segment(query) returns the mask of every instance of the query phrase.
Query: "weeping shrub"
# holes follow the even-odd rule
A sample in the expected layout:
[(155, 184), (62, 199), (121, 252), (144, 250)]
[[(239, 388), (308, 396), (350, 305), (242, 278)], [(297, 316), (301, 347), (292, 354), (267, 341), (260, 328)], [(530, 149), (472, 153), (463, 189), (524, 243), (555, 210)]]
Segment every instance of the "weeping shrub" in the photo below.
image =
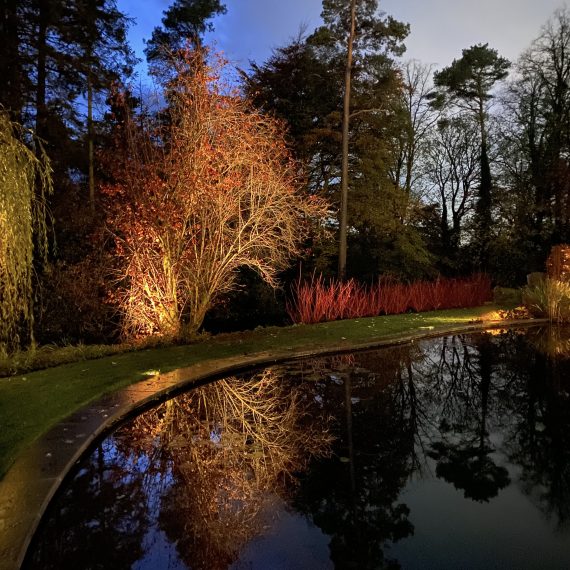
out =
[(51, 165), (38, 140), (36, 154), (21, 141), (31, 137), (24, 129), (10, 120), (7, 113), (0, 110), (0, 356), (34, 344), (33, 327), (33, 291), (32, 282), (34, 257), (46, 260), (48, 244), (46, 225), (46, 195), (52, 192)]

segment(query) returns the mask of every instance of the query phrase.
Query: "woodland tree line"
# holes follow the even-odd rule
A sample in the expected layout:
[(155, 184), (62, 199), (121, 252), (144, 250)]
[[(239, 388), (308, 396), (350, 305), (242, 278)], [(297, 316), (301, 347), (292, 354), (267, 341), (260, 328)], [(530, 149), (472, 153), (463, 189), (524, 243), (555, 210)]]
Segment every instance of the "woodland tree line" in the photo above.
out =
[[(509, 62), (487, 44), (468, 46), (448, 66), (438, 70), (428, 63), (405, 60), (405, 42), (411, 28), (382, 12), (378, 0), (323, 0), (321, 27), (303, 31), (264, 62), (252, 62), (233, 85), (226, 83), (227, 69), (203, 44), (203, 35), (226, 9), (221, 0), (174, 0), (146, 44), (145, 57), (161, 91), (158, 109), (136, 84), (136, 59), (126, 40), (131, 19), (119, 11), (115, 0), (2, 0), (0, 7), (0, 99), (3, 121), (3, 162), (22, 166), (23, 155), (7, 154), (5, 140), (19, 141), (41, 165), (47, 155), (53, 193), (33, 174), (32, 210), (38, 214), (45, 193), (47, 225), (33, 236), (34, 264), (26, 280), (35, 318), (31, 326), (22, 307), (12, 327), (34, 329), (39, 341), (109, 341), (122, 335), (179, 334), (178, 328), (222, 330), (281, 321), (288, 285), (301, 274), (337, 275), (339, 217), (343, 159), (343, 99), (347, 77), (347, 48), (351, 46), (347, 168), (346, 275), (367, 283), (386, 275), (402, 281), (462, 276), (484, 270), (500, 285), (520, 285), (529, 271), (541, 270), (552, 245), (570, 240), (570, 11), (557, 10), (517, 61)], [(7, 303), (11, 236), (7, 211), (15, 211), (15, 185), (4, 175), (0, 198), (1, 305)], [(213, 243), (218, 238), (221, 257), (209, 256), (208, 271), (197, 244)], [(159, 275), (162, 298), (151, 297), (149, 275)], [(168, 255), (144, 258), (154, 242)], [(216, 210), (218, 233), (202, 222)], [(245, 224), (250, 241), (245, 248), (240, 224)], [(277, 249), (264, 240), (268, 235), (285, 246)], [(253, 215), (258, 205), (264, 212), (257, 227)], [(266, 283), (284, 286), (275, 293)], [(14, 255), (29, 255), (28, 245)], [(237, 249), (223, 250), (222, 241)]]

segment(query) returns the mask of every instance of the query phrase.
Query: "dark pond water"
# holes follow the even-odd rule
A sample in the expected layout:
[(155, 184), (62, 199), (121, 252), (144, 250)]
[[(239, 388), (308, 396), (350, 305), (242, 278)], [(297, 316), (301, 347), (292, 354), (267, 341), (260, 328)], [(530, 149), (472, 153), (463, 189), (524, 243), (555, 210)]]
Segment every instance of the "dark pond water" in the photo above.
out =
[(504, 333), (451, 336), (388, 349), (298, 362), (220, 381), (188, 392), (133, 419), (99, 444), (84, 461), (56, 499), (33, 546), (26, 568), (238, 569), (402, 568), (413, 569), (570, 568), (570, 362), (564, 355), (570, 334), (566, 331), (531, 329)]

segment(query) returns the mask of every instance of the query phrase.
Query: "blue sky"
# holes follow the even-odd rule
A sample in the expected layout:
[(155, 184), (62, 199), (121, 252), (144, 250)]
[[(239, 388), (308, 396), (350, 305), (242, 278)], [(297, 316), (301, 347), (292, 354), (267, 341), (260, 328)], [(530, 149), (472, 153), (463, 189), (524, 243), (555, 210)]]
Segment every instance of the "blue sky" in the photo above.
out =
[[(408, 50), (404, 58), (412, 58), (442, 66), (448, 65), (453, 59), (461, 56), (461, 50), (477, 43), (487, 43), (505, 57), (514, 61), (539, 33), (541, 27), (558, 7), (564, 5), (558, 0), (380, 0), (381, 10), (411, 25), (411, 32), (406, 42)], [(300, 26), (305, 24), (310, 31), (320, 22), (321, 0), (225, 0), (229, 13), (216, 19), (214, 23), (216, 30), (212, 37), (230, 60), (241, 67), (246, 67), (250, 58), (260, 63), (269, 56), (272, 48), (283, 45), (298, 33)], [(154, 27), (160, 24), (162, 13), (170, 4), (170, 0), (118, 0), (119, 8), (137, 20), (129, 35), (132, 47), (143, 58), (143, 38), (149, 38)]]

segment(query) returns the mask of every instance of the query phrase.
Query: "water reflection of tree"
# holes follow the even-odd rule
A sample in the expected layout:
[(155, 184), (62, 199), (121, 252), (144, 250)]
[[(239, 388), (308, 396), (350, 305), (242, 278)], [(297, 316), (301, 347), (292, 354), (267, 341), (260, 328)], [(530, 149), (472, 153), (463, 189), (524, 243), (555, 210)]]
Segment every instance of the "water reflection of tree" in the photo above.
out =
[(314, 463), (303, 478), (294, 502), (295, 507), (310, 516), (313, 522), (331, 537), (330, 544), (331, 559), (338, 568), (379, 568), (387, 566), (398, 567), (397, 562), (391, 561), (385, 545), (387, 541), (395, 542), (413, 533), (413, 527), (408, 519), (409, 508), (398, 499), (410, 473), (410, 459), (413, 453), (414, 424), (407, 410), (398, 381), (401, 376), (402, 363), (414, 358), (415, 346), (408, 345), (377, 352), (355, 354), (349, 362), (322, 360), (304, 374), (314, 379), (313, 387), (324, 410), (336, 418), (334, 456)]
[(69, 487), (54, 507), (35, 547), (29, 568), (128, 568), (143, 557), (162, 531), (175, 547), (181, 561), (195, 570), (225, 568), (235, 559), (241, 547), (270, 523), (271, 507), (278, 494), (285, 495), (295, 482), (294, 473), (303, 469), (311, 456), (323, 456), (330, 452), (331, 437), (327, 429), (328, 417), (320, 411), (304, 388), (292, 386), (269, 369), (249, 380), (230, 378), (199, 388), (146, 412), (121, 428), (85, 461)]
[(117, 451), (114, 440), (110, 439), (100, 445), (84, 463), (72, 482), (57, 499), (50, 511), (30, 549), (28, 558), (24, 567), (28, 569), (57, 570), (64, 568), (86, 569), (91, 568), (128, 568), (143, 555), (143, 538), (149, 526), (149, 514), (147, 497), (141, 476), (144, 472), (147, 464), (134, 454), (123, 455)]
[(520, 349), (506, 353), (509, 369), (518, 370), (511, 394), (514, 425), (505, 447), (512, 462), (521, 466), (520, 484), (522, 489), (548, 518), (552, 518), (559, 527), (567, 526), (570, 520), (570, 353), (564, 351), (570, 330), (556, 327), (546, 327), (529, 331), (525, 338), (519, 340)]
[[(424, 436), (431, 442), (432, 456), (438, 461), (437, 474), (464, 490), (466, 496), (478, 500), (490, 499), (509, 482), (507, 471), (497, 463), (498, 456), (522, 468), (517, 483), (544, 513), (555, 518), (561, 526), (570, 520), (570, 361), (562, 349), (567, 341), (569, 332), (555, 328), (525, 330), (494, 336), (486, 334), (453, 337), (440, 340), (439, 357), (435, 348), (430, 351), (431, 358), (418, 362), (415, 368), (416, 375), (423, 378), (417, 385), (420, 404), (426, 411), (424, 417), (442, 418), (436, 423), (423, 422)], [(492, 442), (489, 436), (493, 433), (497, 436)]]
[[(409, 510), (399, 497), (410, 476), (421, 477), (435, 459), (436, 474), (462, 490), (471, 500), (491, 500), (509, 481), (503, 462), (520, 464), (519, 484), (544, 513), (563, 525), (570, 520), (570, 361), (530, 350), (537, 338), (514, 332), (504, 335), (460, 335), (368, 353), (291, 364), (257, 375), (250, 381), (232, 379), (200, 388), (144, 414), (123, 429), (83, 465), (47, 537), (56, 547), (34, 567), (95, 567), (114, 550), (119, 567), (127, 567), (142, 556), (151, 529), (161, 529), (176, 547), (181, 559), (193, 568), (224, 568), (236, 558), (241, 547), (268, 524), (274, 499), (292, 492), (294, 505), (331, 537), (331, 556), (336, 566), (370, 568), (398, 565), (390, 559), (389, 544), (414, 533)], [(299, 373), (306, 382), (298, 385)], [(114, 545), (118, 535), (122, 546)]]
[[(394, 541), (412, 532), (406, 506), (397, 500), (407, 477), (421, 475), (426, 466), (425, 456), (429, 453), (436, 462), (436, 474), (462, 490), (466, 498), (482, 502), (489, 501), (511, 482), (505, 465), (510, 459), (523, 467), (521, 481), (524, 491), (533, 496), (542, 509), (564, 522), (570, 515), (570, 408), (570, 364), (548, 362), (535, 354), (524, 331), (513, 331), (506, 334), (459, 335), (374, 353), (356, 355), (344, 368), (336, 366), (327, 378), (325, 362), (317, 372), (310, 370), (304, 373), (314, 384), (324, 409), (337, 409), (336, 416), (343, 427), (336, 449), (338, 456), (315, 466), (302, 486), (297, 502), (299, 508), (311, 514), (316, 524), (332, 536), (331, 549), (335, 563), (340, 566), (379, 567), (390, 562), (385, 541)], [(550, 385), (543, 381), (546, 375), (554, 379)], [(374, 441), (380, 432), (385, 441)], [(371, 415), (360, 423), (366, 413)]]
[(173, 482), (163, 496), (159, 524), (171, 541), (176, 543), (179, 556), (191, 567), (209, 569), (224, 568), (235, 559), (244, 544), (262, 531), (272, 504), (293, 480), (292, 473), (301, 470), (311, 456), (321, 456), (329, 452), (331, 437), (326, 430), (326, 417), (309, 417), (310, 403), (300, 387), (292, 389), (268, 369), (247, 383), (233, 378), (216, 382), (170, 401), (138, 418), (132, 425), (131, 434), (146, 434), (158, 439), (160, 447), (168, 458)]
[(467, 345), (465, 337), (452, 337), (442, 341), (440, 362), (431, 376), (435, 389), (442, 390), (445, 395), (441, 409), (439, 431), (427, 454), (437, 462), (436, 474), (464, 492), (465, 497), (478, 501), (486, 501), (498, 495), (499, 491), (510, 483), (508, 472), (503, 466), (497, 465), (491, 455), (495, 452), (494, 446), (490, 444), (488, 426), (489, 414), (493, 412), (491, 398), (495, 388), (493, 368), (496, 357), (496, 346), (488, 335), (477, 335), (472, 346)]
[[(391, 384), (399, 400), (397, 421), (406, 426), (414, 441), (408, 460), (410, 472), (420, 477), (427, 467), (426, 456), (436, 460), (436, 474), (464, 491), (466, 498), (482, 501), (489, 500), (510, 482), (506, 469), (496, 464), (492, 456), (495, 450), (489, 440), (489, 430), (497, 421), (498, 406), (502, 400), (503, 383), (493, 371), (497, 353), (494, 342), (488, 335), (465, 336), (457, 335), (429, 341), (409, 346), (407, 350), (391, 351), (398, 358), (393, 359)], [(385, 353), (379, 353), (383, 358), (382, 363), (377, 363), (375, 370), (385, 370), (386, 364)]]

